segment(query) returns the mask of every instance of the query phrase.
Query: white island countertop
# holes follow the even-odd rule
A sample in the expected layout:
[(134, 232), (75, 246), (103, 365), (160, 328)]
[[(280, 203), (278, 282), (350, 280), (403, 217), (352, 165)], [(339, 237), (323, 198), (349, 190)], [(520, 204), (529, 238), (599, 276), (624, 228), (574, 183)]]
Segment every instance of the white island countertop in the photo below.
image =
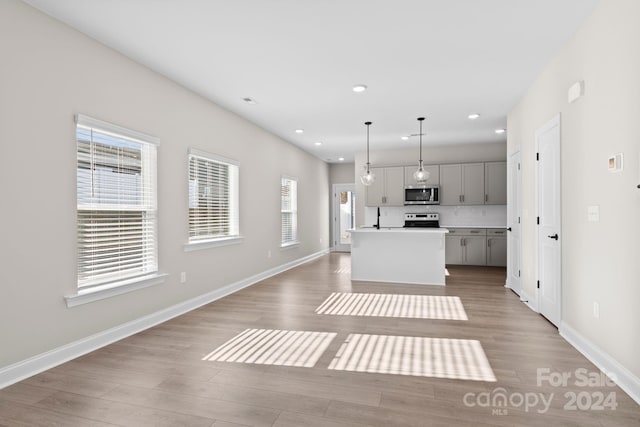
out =
[(351, 262), (351, 280), (429, 285), (445, 285), (445, 235), (450, 232), (445, 228), (419, 228), (368, 227), (348, 230), (352, 235)]
[(413, 227), (409, 228), (399, 227), (380, 227), (380, 229), (373, 227), (362, 227), (362, 228), (346, 230), (350, 233), (377, 233), (386, 232), (415, 233), (448, 233), (448, 229), (443, 227), (437, 228), (427, 228)]
[(508, 227), (505, 225), (442, 225), (439, 227), (444, 228), (459, 228), (478, 229), (505, 229)]

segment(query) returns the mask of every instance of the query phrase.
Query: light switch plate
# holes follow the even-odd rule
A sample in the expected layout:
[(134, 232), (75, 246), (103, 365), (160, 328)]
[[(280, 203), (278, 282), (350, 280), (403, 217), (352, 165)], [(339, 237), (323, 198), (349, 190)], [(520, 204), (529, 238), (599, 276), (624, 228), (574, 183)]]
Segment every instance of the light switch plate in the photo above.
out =
[(599, 222), (599, 206), (595, 205), (588, 207), (588, 221), (593, 222)]
[(608, 159), (608, 170), (613, 173), (617, 172), (621, 172), (623, 169), (623, 153), (616, 153), (618, 154), (611, 155)]

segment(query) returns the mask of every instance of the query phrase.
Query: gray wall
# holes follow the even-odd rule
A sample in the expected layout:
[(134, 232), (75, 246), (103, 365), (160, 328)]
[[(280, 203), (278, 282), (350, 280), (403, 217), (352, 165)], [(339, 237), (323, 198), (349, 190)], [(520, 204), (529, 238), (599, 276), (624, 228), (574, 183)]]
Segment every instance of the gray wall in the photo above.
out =
[[(640, 270), (639, 255), (640, 229), (640, 190), (635, 187), (640, 181), (639, 159), (640, 145), (640, 29), (640, 3), (636, 0), (602, 0), (577, 33), (540, 75), (508, 117), (508, 148), (510, 153), (520, 149), (522, 156), (523, 193), (522, 254), (523, 291), (530, 296), (536, 295), (536, 224), (535, 131), (555, 115), (561, 113), (562, 145), (562, 324), (570, 327), (597, 348), (622, 365), (636, 377), (640, 377)], [(567, 100), (567, 91), (573, 82), (585, 80), (585, 96), (571, 105)], [(607, 160), (610, 155), (624, 152), (624, 171), (614, 174), (607, 171)], [(600, 222), (588, 222), (586, 209), (591, 205), (600, 205)], [(593, 316), (593, 302), (599, 302), (600, 318)]]
[[(143, 316), (329, 247), (329, 169), (326, 163), (43, 14), (16, 0), (5, 0), (0, 3), (0, 213), (2, 219), (0, 258), (0, 368)], [(74, 116), (77, 112), (159, 137), (161, 141), (158, 153), (159, 271), (170, 274), (164, 284), (69, 309), (62, 298), (76, 292), (76, 152)], [(240, 161), (240, 227), (245, 239), (242, 244), (186, 253), (182, 250), (188, 236), (187, 148), (193, 147)], [(299, 178), (299, 248), (280, 251), (280, 174)], [(179, 284), (179, 272), (187, 271), (187, 284)]]

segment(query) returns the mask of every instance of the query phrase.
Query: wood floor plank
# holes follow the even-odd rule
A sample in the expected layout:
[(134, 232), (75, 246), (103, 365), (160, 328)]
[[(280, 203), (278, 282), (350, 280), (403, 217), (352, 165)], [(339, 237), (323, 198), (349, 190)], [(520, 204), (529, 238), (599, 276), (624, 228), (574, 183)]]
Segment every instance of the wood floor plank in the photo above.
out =
[(283, 411), (273, 425), (273, 427), (367, 427), (370, 425), (358, 423), (342, 422), (323, 417), (310, 416)]
[[(444, 426), (505, 427), (510, 426), (545, 427), (554, 426), (623, 427), (640, 425), (640, 407), (618, 387), (578, 387), (572, 384), (559, 387), (538, 384), (538, 368), (561, 374), (581, 368), (593, 373), (599, 370), (559, 336), (557, 329), (522, 303), (512, 291), (504, 288), (505, 268), (450, 266), (446, 287), (350, 281), (350, 254), (332, 253), (122, 340), (0, 391), (0, 426), (203, 426), (226, 427), (268, 426), (283, 427)], [(327, 370), (350, 333), (479, 341), (497, 380), (493, 382)], [(334, 332), (336, 336), (312, 368), (204, 361), (205, 356), (247, 328)], [(320, 315), (314, 311), (332, 292), (416, 295), (458, 296), (469, 320), (451, 320)], [(545, 413), (513, 404), (503, 406), (479, 405), (478, 396), (493, 396), (503, 390), (508, 396), (555, 395)], [(615, 410), (566, 410), (564, 393), (614, 393), (618, 404)], [(452, 360), (466, 360), (461, 353), (451, 352)]]
[[(254, 426), (271, 426), (279, 415), (281, 411), (247, 404), (240, 404), (218, 399), (187, 395), (178, 393), (161, 391), (129, 386), (121, 386), (106, 394), (103, 399), (126, 403), (131, 403), (139, 406), (175, 412), (183, 414)], [(222, 389), (219, 394), (222, 396)]]
[(29, 404), (33, 404), (50, 395), (56, 393), (55, 389), (41, 387), (28, 384), (24, 382), (20, 382), (0, 390), (0, 399), (20, 403)]
[(0, 422), (12, 427), (26, 426), (31, 427), (112, 427), (113, 424), (96, 421), (74, 415), (56, 413), (56, 412), (31, 406), (24, 405), (14, 402), (10, 402), (0, 399)]
[(157, 409), (142, 407), (126, 403), (116, 402), (98, 398), (93, 398), (65, 392), (59, 392), (38, 402), (35, 406), (62, 414), (81, 416), (92, 420), (105, 422), (123, 426), (140, 427), (163, 427), (182, 426), (205, 427), (211, 426), (215, 419), (182, 414)]
[(210, 382), (189, 380), (178, 377), (173, 377), (158, 386), (157, 389), (178, 393), (207, 397), (239, 403), (251, 402), (252, 405), (313, 415), (323, 415), (329, 403), (328, 399), (307, 396), (279, 391), (271, 391), (267, 393), (258, 388), (226, 384), (222, 387), (218, 384)]

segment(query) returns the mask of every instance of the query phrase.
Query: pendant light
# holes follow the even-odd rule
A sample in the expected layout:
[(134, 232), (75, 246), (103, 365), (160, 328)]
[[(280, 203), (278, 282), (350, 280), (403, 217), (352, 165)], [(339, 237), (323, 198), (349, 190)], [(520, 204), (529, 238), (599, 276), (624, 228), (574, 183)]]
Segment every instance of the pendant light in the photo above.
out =
[(372, 122), (364, 122), (367, 127), (367, 161), (364, 167), (365, 171), (360, 178), (363, 185), (368, 186), (372, 185), (375, 180), (375, 175), (371, 172), (370, 168), (369, 153), (369, 128)]
[(419, 165), (418, 169), (413, 176), (415, 181), (419, 183), (424, 183), (428, 180), (430, 176), (430, 172), (426, 171), (423, 166), (422, 153), (422, 137), (423, 133), (422, 128), (422, 123), (425, 118), (421, 117), (417, 119), (420, 124), (420, 130), (419, 134), (420, 140), (420, 154)]

